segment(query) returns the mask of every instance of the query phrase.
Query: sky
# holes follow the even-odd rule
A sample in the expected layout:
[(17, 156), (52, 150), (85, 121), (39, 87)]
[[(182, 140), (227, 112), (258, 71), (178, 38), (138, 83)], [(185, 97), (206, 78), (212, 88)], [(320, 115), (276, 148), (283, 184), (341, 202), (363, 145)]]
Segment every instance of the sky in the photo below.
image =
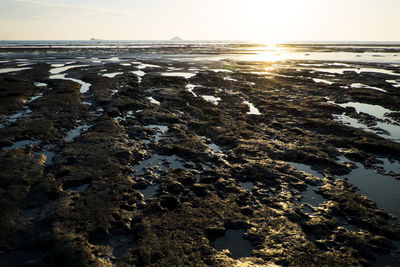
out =
[(259, 41), (270, 43), (305, 40), (314, 41), (400, 41), (400, 0), (331, 0), (327, 1), (315, 0), (111, 0), (0, 0), (0, 40), (87, 40), (91, 38), (110, 40), (168, 40), (177, 35), (186, 40), (236, 40)]

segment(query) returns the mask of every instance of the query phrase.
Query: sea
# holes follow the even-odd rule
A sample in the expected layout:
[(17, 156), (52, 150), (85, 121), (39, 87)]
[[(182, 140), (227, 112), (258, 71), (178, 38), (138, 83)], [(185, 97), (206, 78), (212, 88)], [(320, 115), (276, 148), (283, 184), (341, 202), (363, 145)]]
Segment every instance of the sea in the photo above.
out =
[(0, 56), (2, 60), (21, 57), (50, 58), (66, 54), (67, 50), (70, 55), (84, 53), (88, 56), (101, 54), (105, 55), (118, 53), (119, 57), (130, 58), (178, 58), (182, 60), (221, 60), (270, 61), (301, 60), (373, 63), (385, 63), (400, 64), (400, 42), (347, 42), (333, 41), (329, 42), (319, 41), (310, 42), (306, 41), (275, 44), (241, 41), (220, 41), (216, 40), (192, 41), (136, 40), (81, 40), (59, 41), (55, 40), (29, 41), (22, 41), (0, 40)]

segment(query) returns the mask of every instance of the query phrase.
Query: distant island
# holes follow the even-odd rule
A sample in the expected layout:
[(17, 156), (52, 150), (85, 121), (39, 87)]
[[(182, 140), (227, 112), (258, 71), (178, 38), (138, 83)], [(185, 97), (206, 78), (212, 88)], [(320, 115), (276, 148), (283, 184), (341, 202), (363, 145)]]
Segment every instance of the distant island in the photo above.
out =
[(171, 41), (183, 41), (183, 39), (181, 37), (177, 36), (172, 38), (171, 37)]

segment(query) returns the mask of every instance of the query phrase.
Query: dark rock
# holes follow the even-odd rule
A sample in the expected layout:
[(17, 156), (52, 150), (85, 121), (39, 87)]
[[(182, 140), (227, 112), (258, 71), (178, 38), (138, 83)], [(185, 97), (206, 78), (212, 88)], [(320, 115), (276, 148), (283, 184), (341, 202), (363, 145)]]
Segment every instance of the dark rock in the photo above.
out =
[(172, 210), (176, 209), (179, 205), (180, 204), (178, 199), (174, 196), (168, 195), (163, 195), (161, 196), (160, 197), (160, 202), (161, 206), (168, 209), (168, 210)]
[(210, 187), (208, 185), (200, 184), (194, 184), (192, 189), (195, 194), (200, 197), (203, 197), (208, 195), (209, 193), (210, 195)]

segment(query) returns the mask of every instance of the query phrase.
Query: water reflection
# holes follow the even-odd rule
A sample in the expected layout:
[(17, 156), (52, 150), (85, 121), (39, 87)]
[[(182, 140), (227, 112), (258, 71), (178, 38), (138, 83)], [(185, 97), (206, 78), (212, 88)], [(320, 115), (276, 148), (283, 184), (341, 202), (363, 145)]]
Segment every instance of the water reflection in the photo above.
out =
[(215, 241), (213, 245), (218, 250), (222, 250), (227, 249), (230, 251), (232, 258), (237, 259), (244, 257), (248, 257), (251, 256), (251, 251), (252, 253), (253, 248), (250, 242), (247, 240), (243, 238), (244, 232), (245, 231), (241, 229), (237, 230), (234, 230), (228, 229), (223, 237), (220, 238)]
[(378, 207), (382, 208), (386, 210), (391, 213), (398, 218), (400, 218), (400, 206), (397, 204), (400, 203), (400, 195), (397, 193), (400, 192), (400, 182), (394, 179), (390, 176), (387, 176), (377, 173), (372, 169), (366, 169), (364, 166), (357, 162), (354, 162), (342, 156), (340, 159), (341, 162), (350, 162), (354, 164), (357, 168), (353, 170), (350, 174), (338, 177), (340, 178), (348, 178), (350, 182), (359, 188), (361, 193), (365, 195), (369, 198), (377, 203)]
[(358, 52), (328, 50), (322, 52), (320, 51), (313, 51), (312, 47), (306, 50), (300, 48), (302, 46), (286, 46), (283, 45), (279, 46), (271, 46), (259, 51), (255, 51), (247, 50), (245, 55), (240, 55), (238, 56), (240, 60), (249, 61), (262, 61), (269, 62), (289, 60), (306, 60), (325, 61), (348, 62), (357, 62), (380, 63), (399, 63), (400, 59), (397, 53), (387, 51), (383, 52), (373, 52), (363, 51), (362, 55)]

